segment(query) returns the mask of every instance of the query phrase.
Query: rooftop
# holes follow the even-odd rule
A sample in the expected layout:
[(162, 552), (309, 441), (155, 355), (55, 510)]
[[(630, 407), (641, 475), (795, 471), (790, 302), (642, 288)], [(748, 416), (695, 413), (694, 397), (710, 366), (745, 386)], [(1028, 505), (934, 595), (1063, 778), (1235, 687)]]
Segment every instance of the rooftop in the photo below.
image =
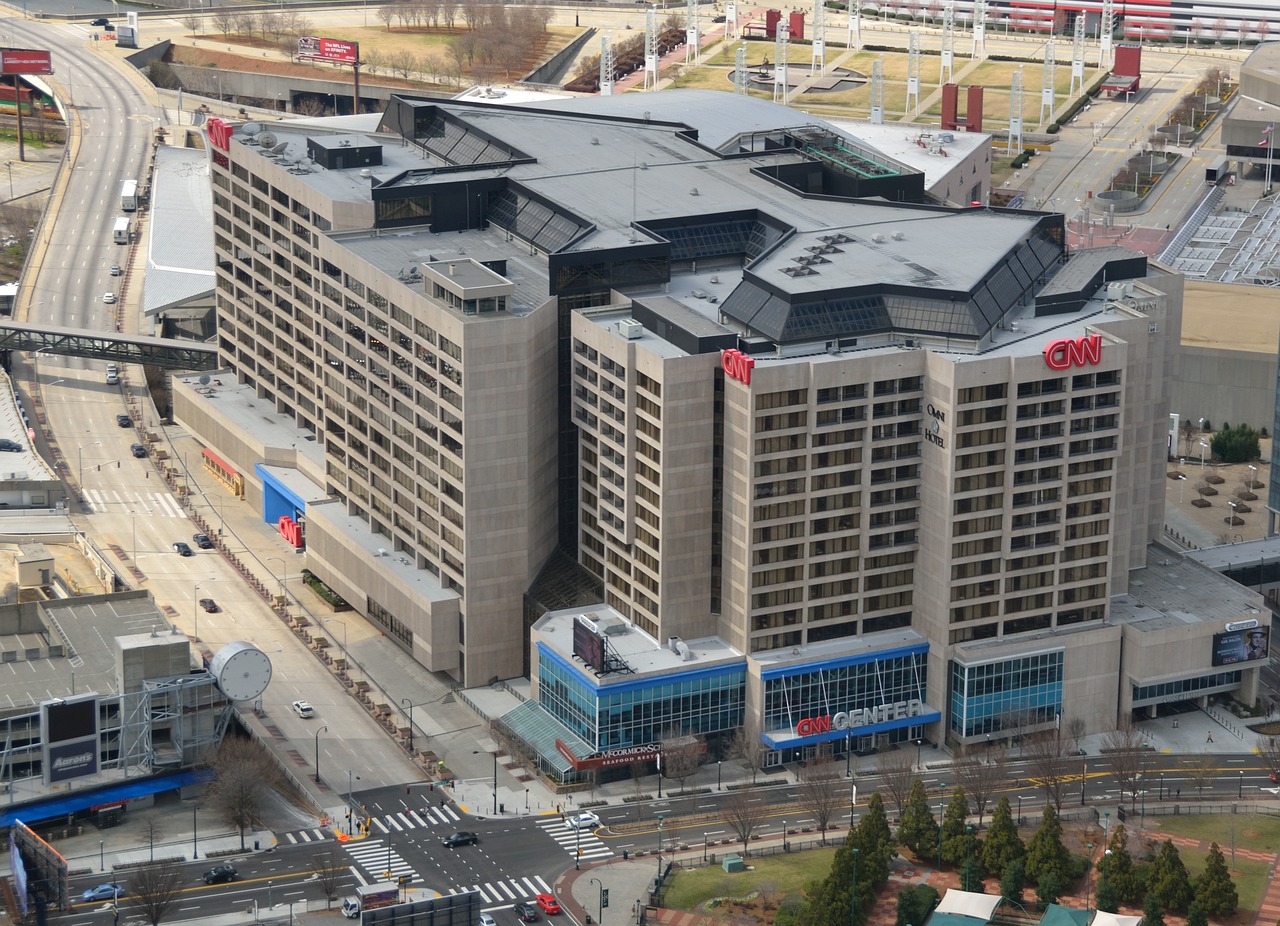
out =
[(153, 207), (149, 213), (150, 229), (147, 239), (147, 265), (143, 287), (143, 308), (145, 313), (152, 313), (212, 291), (214, 287), (212, 190), (208, 170), (208, 157), (206, 151), (161, 145), (155, 149), (155, 169), (151, 195)]
[(1154, 542), (1147, 547), (1146, 566), (1132, 571), (1128, 594), (1114, 597), (1111, 603), (1111, 621), (1141, 630), (1162, 630), (1173, 626), (1214, 622), (1251, 616), (1262, 619), (1264, 605), (1262, 597), (1255, 592), (1218, 574), (1210, 567)]

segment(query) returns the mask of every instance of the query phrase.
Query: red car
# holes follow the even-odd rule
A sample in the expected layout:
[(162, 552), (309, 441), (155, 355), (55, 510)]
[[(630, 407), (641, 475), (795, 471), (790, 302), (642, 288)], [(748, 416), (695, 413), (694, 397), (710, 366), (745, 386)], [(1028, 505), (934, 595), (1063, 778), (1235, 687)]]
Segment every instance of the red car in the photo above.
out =
[(544, 893), (536, 895), (535, 899), (539, 907), (548, 915), (552, 915), (561, 913), (561, 908), (555, 897), (550, 894)]

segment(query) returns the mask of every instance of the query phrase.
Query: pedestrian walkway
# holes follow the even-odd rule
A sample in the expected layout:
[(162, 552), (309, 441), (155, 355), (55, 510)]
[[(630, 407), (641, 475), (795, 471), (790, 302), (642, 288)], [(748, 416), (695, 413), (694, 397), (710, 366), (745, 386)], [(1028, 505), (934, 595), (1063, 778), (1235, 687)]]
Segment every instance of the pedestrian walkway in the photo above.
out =
[(591, 829), (577, 829), (569, 826), (559, 818), (550, 822), (539, 824), (540, 828), (570, 854), (580, 860), (609, 858), (615, 854)]
[(96, 512), (128, 513), (134, 515), (156, 515), (183, 518), (187, 518), (187, 513), (169, 491), (133, 492), (125, 492), (82, 488), (82, 495), (90, 510)]
[(406, 879), (408, 884), (422, 881), (416, 870), (395, 851), (391, 843), (376, 839), (342, 842), (343, 848), (363, 871), (370, 876), (371, 881)]
[(470, 891), (479, 893), (488, 911), (506, 908), (518, 901), (533, 902), (535, 895), (543, 893), (554, 893), (551, 887), (542, 877), (536, 875), (531, 877), (515, 878), (450, 888), (445, 893), (452, 895)]

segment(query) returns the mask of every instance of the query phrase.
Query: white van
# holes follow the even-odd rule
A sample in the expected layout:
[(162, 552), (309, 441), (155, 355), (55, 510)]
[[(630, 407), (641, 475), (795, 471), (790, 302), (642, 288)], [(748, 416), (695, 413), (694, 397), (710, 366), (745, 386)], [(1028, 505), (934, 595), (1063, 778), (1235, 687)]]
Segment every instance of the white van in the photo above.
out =
[(114, 228), (114, 242), (118, 244), (129, 244), (131, 221), (128, 217), (119, 217), (115, 219)]

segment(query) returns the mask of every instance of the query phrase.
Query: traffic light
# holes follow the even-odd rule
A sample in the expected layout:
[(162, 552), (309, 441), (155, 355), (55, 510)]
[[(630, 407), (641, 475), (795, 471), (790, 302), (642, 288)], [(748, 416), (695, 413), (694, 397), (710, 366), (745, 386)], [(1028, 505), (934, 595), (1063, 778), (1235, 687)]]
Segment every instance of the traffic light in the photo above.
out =
[(609, 891), (607, 888), (601, 890), (600, 906), (606, 909), (609, 905)]

